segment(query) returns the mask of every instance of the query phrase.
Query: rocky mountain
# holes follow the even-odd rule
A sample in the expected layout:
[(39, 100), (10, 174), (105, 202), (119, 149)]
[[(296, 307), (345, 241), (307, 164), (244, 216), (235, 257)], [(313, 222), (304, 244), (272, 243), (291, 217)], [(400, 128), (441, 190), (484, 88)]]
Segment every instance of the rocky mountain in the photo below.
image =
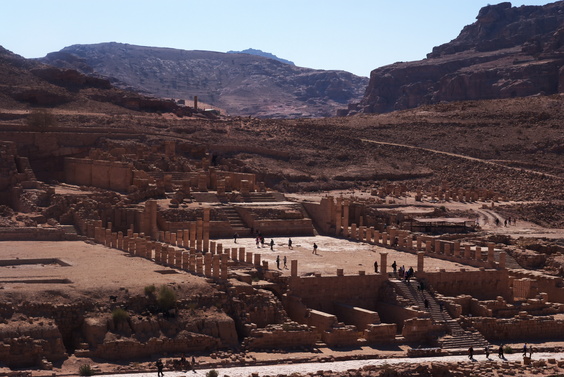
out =
[[(25, 110), (36, 107), (45, 108), (66, 107), (70, 108), (75, 107), (79, 104), (83, 109), (110, 114), (129, 110), (155, 112), (173, 112), (180, 116), (191, 115), (195, 112), (190, 108), (179, 106), (173, 101), (149, 97), (114, 87), (108, 80), (101, 78), (85, 75), (75, 70), (58, 68), (41, 63), (35, 60), (26, 59), (0, 46), (0, 107), (7, 109), (18, 109)], [(206, 115), (200, 111), (200, 115)]]
[(425, 60), (397, 63), (379, 68), (371, 72), (370, 82), (360, 106), (366, 113), (382, 113), (442, 102), (520, 97), (542, 94), (564, 93), (564, 0), (542, 6), (530, 6), (512, 7), (509, 2), (486, 6), (479, 11), (476, 22), (463, 28), (458, 37), (450, 42), (434, 48)]
[(317, 117), (331, 116), (351, 102), (358, 102), (364, 93), (369, 79), (341, 71), (327, 71), (298, 67), (269, 58), (245, 53), (224, 53), (205, 51), (190, 51), (165, 48), (147, 47), (116, 43), (104, 43), (92, 45), (74, 45), (48, 55), (40, 61), (59, 67), (76, 69), (84, 73), (108, 77), (117, 86), (165, 98), (191, 100), (195, 95), (201, 101), (224, 110), (230, 115), (235, 115), (277, 118)]
[(286, 64), (295, 65), (294, 62), (284, 59), (280, 58), (273, 54), (256, 49), (255, 49), (250, 48), (245, 50), (239, 51), (228, 51), (228, 53), (233, 53), (237, 54), (240, 53), (244, 53), (253, 55), (260, 56), (276, 60)]

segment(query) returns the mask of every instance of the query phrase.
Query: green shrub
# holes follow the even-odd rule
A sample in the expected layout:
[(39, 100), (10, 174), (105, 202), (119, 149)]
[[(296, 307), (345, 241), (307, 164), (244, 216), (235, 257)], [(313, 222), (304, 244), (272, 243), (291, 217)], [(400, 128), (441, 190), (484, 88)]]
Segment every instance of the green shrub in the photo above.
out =
[(506, 345), (504, 348), (504, 353), (507, 354), (512, 354), (514, 353), (513, 349), (509, 346)]
[(164, 312), (168, 311), (174, 308), (176, 304), (176, 293), (169, 287), (163, 284), (159, 289), (157, 300), (157, 303), (160, 310)]
[(155, 295), (156, 289), (155, 285), (144, 286), (144, 293), (145, 295), (151, 297)]
[(218, 377), (218, 372), (214, 369), (212, 370), (211, 370), (206, 373), (206, 377)]
[(125, 322), (129, 319), (129, 315), (128, 312), (121, 308), (117, 308), (112, 311), (112, 318), (114, 322), (114, 323)]
[(92, 367), (88, 364), (84, 364), (79, 367), (79, 375), (82, 376), (90, 376), (94, 375), (94, 371)]

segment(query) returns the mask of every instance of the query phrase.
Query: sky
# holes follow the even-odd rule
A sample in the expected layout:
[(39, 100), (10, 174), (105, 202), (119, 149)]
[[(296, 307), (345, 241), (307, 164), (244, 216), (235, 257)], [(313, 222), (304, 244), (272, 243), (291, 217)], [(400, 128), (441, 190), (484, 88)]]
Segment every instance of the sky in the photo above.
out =
[[(240, 51), (249, 48), (259, 49), (291, 61), (299, 66), (317, 69), (348, 71), (360, 76), (368, 77), (373, 69), (396, 62), (421, 60), (436, 46), (446, 43), (457, 37), (463, 27), (474, 22), (479, 11), (483, 6), (500, 3), (477, 0), (207, 0), (14, 0), (0, 0), (0, 46), (27, 58), (37, 58), (71, 45), (116, 42), (145, 46), (166, 47), (188, 50), (203, 50), (225, 52), (231, 50)], [(548, 4), (549, 0), (511, 1), (513, 6)]]

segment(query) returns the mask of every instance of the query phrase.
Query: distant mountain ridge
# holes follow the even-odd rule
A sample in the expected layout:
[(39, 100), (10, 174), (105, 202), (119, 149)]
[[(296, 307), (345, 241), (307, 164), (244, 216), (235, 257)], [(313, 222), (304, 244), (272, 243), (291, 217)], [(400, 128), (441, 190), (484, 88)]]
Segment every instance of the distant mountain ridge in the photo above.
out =
[(256, 49), (255, 49), (250, 48), (242, 51), (229, 51), (226, 53), (242, 53), (265, 57), (268, 58), (276, 60), (286, 64), (295, 65), (294, 62), (284, 59), (280, 58), (273, 54)]
[(538, 94), (564, 93), (564, 4), (563, 0), (542, 6), (528, 6), (514, 7), (508, 2), (483, 7), (479, 12), (476, 22), (465, 27), (456, 39), (435, 48), (424, 60), (398, 63), (378, 68), (371, 72), (369, 85), (359, 106), (362, 111), (368, 113), (383, 113), (442, 102), (523, 97)]
[(273, 59), (246, 53), (225, 53), (206, 51), (195, 51), (139, 46), (112, 42), (89, 45), (74, 45), (49, 54), (39, 61), (58, 67), (75, 69), (86, 74), (107, 77), (116, 86), (163, 98), (192, 99), (195, 95), (202, 101), (225, 110), (231, 115), (253, 116), (271, 118), (319, 117), (334, 116), (338, 110), (347, 107), (348, 103), (361, 101), (369, 79), (343, 71), (327, 71), (298, 67)]

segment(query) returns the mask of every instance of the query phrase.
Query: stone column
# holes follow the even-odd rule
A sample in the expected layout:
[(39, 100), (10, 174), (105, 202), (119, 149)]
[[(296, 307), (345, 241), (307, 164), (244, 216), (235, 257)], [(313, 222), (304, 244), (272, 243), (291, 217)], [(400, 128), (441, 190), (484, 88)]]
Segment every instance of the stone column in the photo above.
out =
[(216, 242), (212, 241), (210, 241), (210, 251), (212, 255), (216, 254)]
[(175, 249), (175, 267), (179, 269), (183, 268), (182, 267), (182, 250), (180, 249)]
[(350, 232), (350, 239), (353, 240), (357, 240), (358, 238), (357, 227), (356, 223), (352, 223), (351, 225)]
[(219, 242), (216, 246), (216, 253), (218, 254), (222, 254), (224, 253), (223, 249), (223, 245), (220, 243)]
[(471, 246), (469, 245), (465, 245), (464, 254), (464, 259), (468, 260), (472, 260), (472, 255)]
[(154, 262), (159, 264), (162, 263), (162, 243), (158, 242), (155, 245), (155, 258), (153, 259), (156, 261)]
[(386, 252), (381, 252), (380, 255), (381, 259), (380, 266), (380, 273), (383, 275), (387, 275), (387, 259), (388, 253)]
[(194, 273), (196, 272), (196, 255), (191, 253), (189, 256), (189, 270)]
[(205, 255), (204, 253), (204, 260), (205, 276), (210, 277), (212, 277), (211, 270), (212, 272), (212, 256), (210, 253), (206, 253)]
[(475, 254), (474, 259), (480, 261), (482, 261), (482, 256), (481, 247), (477, 246), (475, 248)]
[(505, 269), (506, 267), (506, 252), (502, 251), (499, 254), (499, 268), (501, 269)]
[(461, 253), (460, 245), (460, 241), (454, 241), (454, 257), (456, 258), (460, 258), (460, 251)]
[(358, 240), (362, 242), (364, 242), (366, 239), (366, 226), (362, 225), (360, 225), (358, 231)]
[(203, 229), (203, 251), (206, 252), (209, 250), (209, 246), (210, 224), (210, 209), (211, 208), (208, 207), (204, 208)]
[(221, 267), (221, 273), (220, 273), (222, 281), (223, 280), (227, 280), (228, 276), (228, 258), (227, 254), (222, 254), (220, 255), (221, 263), (220, 261)]
[(293, 277), (297, 277), (298, 275), (298, 260), (291, 260), (291, 276)]
[(261, 255), (259, 254), (254, 254), (254, 264), (256, 268), (257, 266), (257, 268), (261, 266)]
[(118, 233), (117, 243), (117, 247), (118, 249), (123, 251), (124, 250), (124, 246), (123, 241), (124, 243), (123, 233), (124, 232), (120, 231)]
[(431, 253), (432, 251), (432, 242), (431, 240), (427, 240), (425, 244), (425, 249), (426, 253)]
[(244, 262), (245, 260), (245, 249), (244, 247), (240, 247), (239, 249), (239, 253), (238, 260), (240, 262)]
[(416, 238), (417, 246), (417, 251), (422, 250), (422, 236), (419, 236), (419, 234)]
[(495, 244), (491, 242), (487, 244), (488, 248), (487, 261), (489, 264), (493, 264), (494, 262), (494, 250)]
[(340, 197), (336, 199), (336, 208), (335, 206), (336, 212), (335, 217), (336, 229), (335, 227), (336, 232), (336, 236), (340, 236), (341, 235), (342, 227), (342, 197), (341, 199)]
[(246, 255), (245, 262), (251, 264), (253, 263), (253, 253), (251, 252), (246, 252)]
[(189, 271), (190, 268), (189, 263), (189, 259), (190, 255), (189, 252), (185, 251), (183, 251), (182, 254), (182, 269), (186, 271)]
[(444, 255), (446, 256), (450, 256), (450, 245), (449, 243), (445, 243), (444, 246)]
[(238, 253), (238, 249), (236, 248), (232, 248), (231, 251), (231, 259), (234, 261), (238, 261), (237, 255)]
[(196, 250), (199, 251), (203, 251), (203, 220), (201, 219), (197, 219), (196, 240)]
[(382, 245), (387, 246), (388, 244), (388, 234), (387, 232), (383, 232), (382, 235)]
[(201, 256), (197, 255), (196, 258), (196, 273), (200, 275), (204, 274), (203, 273), (203, 259)]
[(434, 252), (437, 254), (441, 254), (441, 240), (437, 239), (436, 241), (435, 239), (435, 243)]
[(213, 278), (218, 279), (219, 279), (220, 275), (220, 260), (221, 256), (217, 254), (216, 254), (214, 255), (213, 256), (212, 264), (213, 266)]
[(380, 244), (381, 242), (381, 236), (379, 231), (375, 230), (374, 233), (374, 243), (376, 244)]
[(191, 222), (190, 225), (190, 236), (189, 234), (190, 240), (190, 249), (196, 249), (196, 222)]
[(343, 236), (348, 238), (349, 234), (349, 206), (350, 204), (348, 200), (344, 200), (343, 207), (343, 225), (342, 223), (343, 229)]
[(367, 242), (371, 243), (372, 245), (374, 242), (374, 234), (375, 230), (374, 227), (369, 227), (367, 230)]
[(424, 272), (424, 260), (425, 252), (420, 251), (418, 252), (417, 253), (417, 272), (422, 273)]

